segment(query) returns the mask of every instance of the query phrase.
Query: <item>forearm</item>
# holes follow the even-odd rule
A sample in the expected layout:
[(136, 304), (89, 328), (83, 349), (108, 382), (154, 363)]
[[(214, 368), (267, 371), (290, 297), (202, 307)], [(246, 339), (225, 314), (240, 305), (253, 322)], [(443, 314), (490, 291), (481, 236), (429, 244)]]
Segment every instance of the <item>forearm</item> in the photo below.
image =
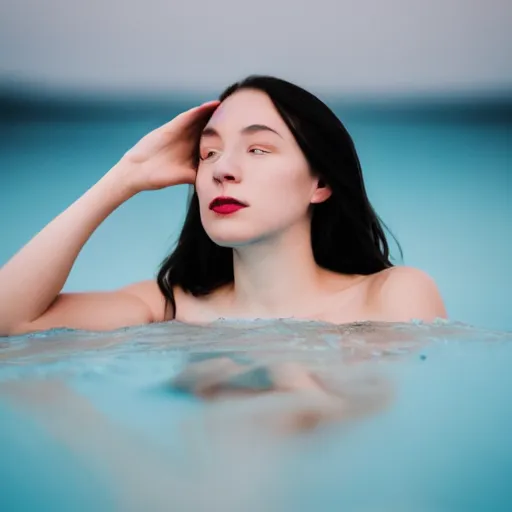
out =
[(122, 187), (118, 176), (119, 172), (114, 168), (77, 200), (47, 225), (0, 269), (0, 332), (4, 332), (14, 325), (31, 321), (43, 314), (62, 290), (77, 257), (86, 242), (101, 223), (119, 206), (130, 197), (130, 192)]

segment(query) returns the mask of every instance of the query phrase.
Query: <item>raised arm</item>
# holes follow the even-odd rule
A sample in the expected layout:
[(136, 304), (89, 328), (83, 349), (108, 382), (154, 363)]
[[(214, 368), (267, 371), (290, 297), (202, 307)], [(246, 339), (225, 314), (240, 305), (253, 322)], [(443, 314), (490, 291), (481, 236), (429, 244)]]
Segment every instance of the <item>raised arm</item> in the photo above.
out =
[(193, 152), (200, 129), (219, 102), (209, 102), (185, 112), (166, 124), (149, 133), (124, 155), (122, 159), (89, 190), (47, 225), (0, 269), (0, 336), (25, 333), (30, 331), (60, 327), (100, 330), (164, 320), (164, 300), (156, 284), (149, 281), (133, 284), (113, 292), (75, 293), (61, 293), (76, 259), (86, 242), (97, 228), (117, 207), (140, 191), (159, 189), (179, 184), (193, 183), (195, 179)]

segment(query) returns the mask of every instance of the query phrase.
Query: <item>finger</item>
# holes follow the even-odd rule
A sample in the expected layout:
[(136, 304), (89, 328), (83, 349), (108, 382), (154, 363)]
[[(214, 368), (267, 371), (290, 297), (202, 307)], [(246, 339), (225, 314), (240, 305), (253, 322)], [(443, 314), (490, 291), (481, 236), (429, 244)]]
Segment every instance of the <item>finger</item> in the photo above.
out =
[(215, 106), (215, 107), (219, 105), (222, 102), (219, 100), (212, 100), (205, 102), (197, 107), (198, 108), (209, 108)]
[(146, 134), (137, 144), (128, 150), (125, 154), (126, 157), (136, 160), (144, 160), (149, 155), (156, 153), (168, 145), (173, 133), (181, 132), (190, 136), (197, 131), (197, 123), (201, 124), (204, 118), (211, 114), (220, 102), (217, 100), (213, 100), (188, 110), (180, 114), (172, 120)]
[(161, 126), (159, 129), (166, 133), (170, 129), (174, 130), (177, 129), (183, 129), (192, 124), (196, 121), (212, 113), (217, 108), (220, 103), (217, 99), (212, 101), (206, 102), (181, 113), (170, 121)]
[(194, 185), (197, 177), (197, 171), (194, 169), (190, 169), (190, 171), (183, 175), (183, 176), (179, 183), (175, 183), (178, 184)]

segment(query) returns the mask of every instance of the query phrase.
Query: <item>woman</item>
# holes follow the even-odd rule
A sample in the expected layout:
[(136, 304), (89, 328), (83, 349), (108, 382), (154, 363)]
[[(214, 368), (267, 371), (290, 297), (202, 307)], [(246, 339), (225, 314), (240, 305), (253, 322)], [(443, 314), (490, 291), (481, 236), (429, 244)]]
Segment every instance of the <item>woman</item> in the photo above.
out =
[[(384, 231), (367, 198), (358, 158), (351, 138), (333, 112), (315, 96), (292, 84), (272, 77), (253, 76), (228, 88), (217, 101), (209, 102), (188, 111), (142, 138), (102, 179), (49, 224), (0, 270), (0, 335), (11, 335), (58, 327), (103, 330), (175, 319), (185, 322), (208, 322), (220, 318), (274, 318), (291, 317), (341, 323), (368, 320), (391, 321), (430, 320), (447, 315), (435, 282), (420, 269), (392, 266)], [(176, 250), (163, 262), (156, 279), (132, 284), (115, 291), (94, 293), (60, 293), (80, 250), (101, 222), (125, 201), (140, 192), (186, 183), (196, 185)]]

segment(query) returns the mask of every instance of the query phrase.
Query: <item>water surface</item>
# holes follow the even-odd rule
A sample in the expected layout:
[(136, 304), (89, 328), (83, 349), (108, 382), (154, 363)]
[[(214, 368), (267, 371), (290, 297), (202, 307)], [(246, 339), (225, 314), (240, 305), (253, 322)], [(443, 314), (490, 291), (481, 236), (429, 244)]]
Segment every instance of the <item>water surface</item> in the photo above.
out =
[[(0, 502), (9, 504), (6, 510), (140, 510), (307, 511), (320, 510), (383, 511), (466, 511), (511, 510), (512, 494), (509, 483), (512, 472), (512, 399), (512, 333), (479, 329), (462, 323), (412, 324), (363, 323), (340, 325), (290, 320), (218, 321), (209, 325), (189, 325), (170, 322), (103, 333), (60, 329), (0, 340), (0, 429), (2, 449)], [(338, 401), (334, 405), (311, 393), (264, 393), (218, 401), (207, 401), (172, 388), (172, 379), (192, 365), (222, 358), (250, 367), (272, 367), (291, 361), (320, 379)], [(304, 417), (318, 419), (304, 426)]]

